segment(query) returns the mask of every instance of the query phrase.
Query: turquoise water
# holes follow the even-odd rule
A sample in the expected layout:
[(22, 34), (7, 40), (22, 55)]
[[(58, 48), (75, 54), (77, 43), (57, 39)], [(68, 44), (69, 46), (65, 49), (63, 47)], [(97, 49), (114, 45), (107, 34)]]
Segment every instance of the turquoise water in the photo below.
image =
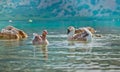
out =
[[(7, 21), (0, 21), (0, 29), (8, 25), (12, 25), (18, 28), (23, 30), (27, 33), (29, 37), (27, 39), (19, 41), (0, 41), (0, 72), (10, 72), (8, 71), (15, 72), (94, 72), (92, 71), (101, 72), (120, 72), (120, 21), (95, 21), (97, 20), (91, 21), (69, 21), (65, 20), (67, 21), (34, 21), (31, 23), (30, 23), (26, 21), (14, 21), (11, 23), (10, 23)], [(93, 41), (89, 43), (76, 43), (73, 45), (69, 45), (67, 40), (66, 30), (68, 26), (75, 26), (76, 28), (90, 26), (96, 29), (97, 30), (97, 34), (101, 34), (103, 36), (99, 38), (95, 37), (94, 37)], [(36, 32), (37, 33), (41, 34), (42, 30), (45, 30), (43, 29), (47, 29), (49, 34), (48, 35), (47, 37), (50, 43), (47, 47), (43, 47), (33, 46), (31, 42), (31, 41), (33, 37), (32, 33)]]

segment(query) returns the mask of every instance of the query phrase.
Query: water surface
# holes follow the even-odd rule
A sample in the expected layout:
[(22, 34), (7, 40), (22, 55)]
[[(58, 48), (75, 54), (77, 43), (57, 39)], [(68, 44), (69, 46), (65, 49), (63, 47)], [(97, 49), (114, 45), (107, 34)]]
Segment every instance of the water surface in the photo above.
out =
[[(0, 29), (1, 29), (8, 25), (12, 25), (18, 28), (23, 30), (27, 33), (29, 37), (27, 39), (19, 41), (0, 41), (0, 71), (3, 72), (11, 71), (12, 72), (59, 72), (94, 72), (92, 71), (101, 72), (119, 72), (120, 70), (120, 22), (118, 21), (99, 21), (93, 20), (95, 21), (34, 21), (31, 23), (30, 23), (26, 21), (14, 21), (11, 23), (10, 23), (6, 21), (0, 21)], [(76, 28), (90, 26), (96, 29), (97, 33), (103, 35), (100, 38), (94, 37), (93, 41), (89, 43), (76, 43), (73, 45), (69, 45), (67, 40), (66, 30), (68, 26), (75, 26)], [(42, 30), (45, 30), (43, 29), (47, 29), (49, 33), (47, 37), (50, 43), (47, 47), (33, 46), (31, 42), (31, 41), (33, 37), (32, 33), (37, 33), (41, 34)]]

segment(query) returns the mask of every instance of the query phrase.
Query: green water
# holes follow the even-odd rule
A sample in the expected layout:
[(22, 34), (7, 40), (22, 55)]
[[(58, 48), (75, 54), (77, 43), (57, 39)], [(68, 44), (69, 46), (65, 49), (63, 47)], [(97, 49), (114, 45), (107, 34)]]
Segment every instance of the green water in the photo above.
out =
[[(120, 21), (69, 21), (65, 20), (67, 21), (34, 21), (31, 23), (30, 23), (26, 21), (14, 21), (11, 23), (10, 23), (7, 21), (0, 21), (0, 29), (8, 25), (12, 25), (18, 28), (23, 30), (27, 33), (29, 37), (27, 39), (19, 41), (0, 41), (0, 72), (47, 72), (94, 72), (92, 71), (101, 72), (120, 72)], [(67, 39), (66, 30), (68, 26), (75, 26), (76, 28), (90, 26), (96, 29), (97, 30), (97, 34), (101, 34), (103, 36), (100, 38), (94, 37), (92, 42), (84, 44), (85, 43), (76, 43), (73, 45), (68, 45), (68, 41), (65, 39)], [(36, 32), (37, 33), (41, 34), (42, 30), (45, 30), (43, 29), (47, 29), (49, 34), (48, 35), (47, 37), (50, 43), (47, 47), (39, 47), (33, 46), (31, 41), (33, 37), (32, 33)]]

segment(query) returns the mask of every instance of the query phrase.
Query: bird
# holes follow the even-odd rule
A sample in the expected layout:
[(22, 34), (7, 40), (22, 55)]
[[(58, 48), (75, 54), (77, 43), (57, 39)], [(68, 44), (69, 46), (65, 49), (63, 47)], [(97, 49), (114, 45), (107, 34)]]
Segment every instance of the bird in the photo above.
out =
[(33, 45), (48, 45), (49, 43), (46, 37), (48, 33), (47, 30), (44, 30), (42, 33), (42, 35), (36, 34), (38, 33), (33, 33), (34, 38), (33, 39), (32, 41)]
[[(13, 32), (14, 34), (18, 34), (18, 35), (20, 39), (27, 38), (28, 36), (24, 31), (16, 28), (10, 25), (6, 27), (5, 30), (7, 30)], [(4, 30), (5, 29), (3, 29), (3, 30)]]
[(71, 27), (68, 27), (67, 33), (68, 37), (67, 36), (68, 41), (84, 41), (88, 42), (92, 40), (92, 38), (93, 34), (86, 28), (84, 27), (83, 29), (84, 31), (80, 33), (76, 33), (75, 35), (75, 28), (73, 26), (69, 26)]
[(16, 28), (10, 25), (6, 27), (1, 30), (0, 33), (1, 38), (0, 39), (11, 39), (9, 40), (14, 39), (19, 40), (25, 38), (27, 38), (27, 34), (23, 31)]

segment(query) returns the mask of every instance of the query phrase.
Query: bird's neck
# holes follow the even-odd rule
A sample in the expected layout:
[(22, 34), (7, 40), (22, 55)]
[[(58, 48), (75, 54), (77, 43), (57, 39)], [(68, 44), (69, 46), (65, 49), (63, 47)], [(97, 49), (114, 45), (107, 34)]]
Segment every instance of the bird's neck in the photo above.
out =
[(76, 31), (71, 31), (68, 35), (68, 39), (71, 39), (73, 36), (75, 32)]
[(42, 34), (42, 40), (46, 40), (46, 34)]

